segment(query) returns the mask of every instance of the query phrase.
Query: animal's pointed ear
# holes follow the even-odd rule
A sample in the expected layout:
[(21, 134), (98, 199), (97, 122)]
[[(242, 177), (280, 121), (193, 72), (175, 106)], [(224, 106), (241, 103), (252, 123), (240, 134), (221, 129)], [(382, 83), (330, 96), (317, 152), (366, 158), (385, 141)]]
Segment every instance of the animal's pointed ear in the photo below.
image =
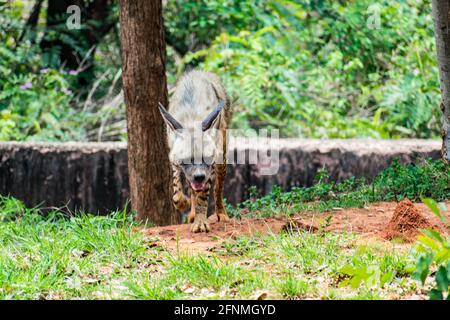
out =
[(163, 118), (169, 127), (174, 131), (179, 130), (183, 128), (181, 124), (171, 115), (168, 113), (164, 106), (160, 103), (159, 104), (159, 110)]
[(222, 100), (220, 100), (218, 104), (212, 112), (206, 117), (202, 123), (202, 130), (205, 131), (206, 131), (214, 126), (219, 118), (219, 116), (221, 112), (225, 105), (225, 102)]

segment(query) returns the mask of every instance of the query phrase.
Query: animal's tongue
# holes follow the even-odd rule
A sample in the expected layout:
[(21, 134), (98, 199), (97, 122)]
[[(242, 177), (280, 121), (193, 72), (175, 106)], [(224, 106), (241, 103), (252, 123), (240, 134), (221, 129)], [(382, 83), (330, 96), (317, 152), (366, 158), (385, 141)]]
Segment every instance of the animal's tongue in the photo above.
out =
[(204, 183), (202, 183), (192, 182), (191, 185), (194, 190), (197, 191), (204, 189)]

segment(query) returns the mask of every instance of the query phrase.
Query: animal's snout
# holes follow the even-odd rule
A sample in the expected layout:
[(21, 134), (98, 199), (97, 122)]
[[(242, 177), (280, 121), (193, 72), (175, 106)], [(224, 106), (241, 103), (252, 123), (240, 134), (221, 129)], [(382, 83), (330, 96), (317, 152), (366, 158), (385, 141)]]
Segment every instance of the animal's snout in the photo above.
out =
[(204, 182), (204, 181), (206, 177), (207, 176), (203, 173), (195, 173), (193, 177), (195, 182), (200, 183)]

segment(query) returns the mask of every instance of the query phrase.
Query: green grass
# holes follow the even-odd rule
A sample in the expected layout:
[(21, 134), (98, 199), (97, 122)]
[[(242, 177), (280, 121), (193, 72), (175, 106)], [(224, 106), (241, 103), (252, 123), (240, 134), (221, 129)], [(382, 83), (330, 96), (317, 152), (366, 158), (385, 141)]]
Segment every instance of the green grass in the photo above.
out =
[(295, 275), (291, 273), (286, 276), (286, 277), (281, 279), (280, 281), (276, 281), (276, 285), (279, 292), (282, 296), (289, 299), (292, 298), (292, 299), (305, 297), (308, 292), (313, 292), (313, 287), (307, 281), (303, 280), (296, 279)]
[[(40, 215), (37, 209), (27, 209), (17, 200), (10, 198), (1, 198), (0, 209), (0, 297), (4, 299), (179, 299), (192, 298), (209, 299), (254, 298), (258, 292), (266, 292), (268, 297), (289, 299), (310, 298), (333, 299), (383, 297), (400, 286), (401, 281), (409, 277), (413, 258), (408, 252), (381, 249), (374, 243), (362, 246), (353, 244), (357, 236), (349, 234), (328, 234), (290, 233), (262, 235), (253, 238), (241, 237), (224, 243), (211, 255), (188, 255), (182, 252), (170, 252), (156, 245), (154, 239), (146, 238), (135, 230), (136, 225), (123, 211), (108, 217), (86, 215), (75, 217), (67, 217), (57, 213), (51, 213), (46, 216)], [(364, 282), (356, 289), (349, 286), (340, 287), (339, 283), (348, 278), (341, 270), (345, 267), (361, 268), (374, 265), (379, 266), (380, 272), (396, 274), (384, 288), (379, 283), (374, 287), (367, 286)]]
[[(230, 256), (224, 252), (212, 256), (194, 255), (167, 256), (161, 266), (162, 272), (156, 274), (152, 271), (141, 274), (140, 279), (128, 284), (133, 298), (144, 299), (177, 299), (256, 298), (255, 294), (265, 292), (269, 298), (282, 299), (300, 299), (304, 298), (327, 299), (362, 299), (385, 298), (390, 295), (398, 298), (413, 293), (416, 289), (416, 282), (410, 279), (415, 257), (410, 251), (382, 248), (375, 242), (362, 246), (352, 245), (355, 236), (347, 234), (331, 234), (317, 235), (305, 233), (260, 236), (255, 239), (243, 237), (224, 243), (223, 247), (241, 246), (246, 242), (249, 246), (242, 255)], [(393, 275), (386, 283), (373, 283), (369, 279), (362, 281), (359, 287), (340, 286), (341, 280), (349, 278), (340, 271), (350, 266), (358, 270), (365, 266), (379, 266), (381, 275), (389, 273)]]
[(142, 236), (133, 232), (134, 224), (125, 212), (117, 213), (109, 217), (86, 215), (75, 217), (65, 217), (55, 212), (51, 213), (44, 217), (35, 209), (27, 209), (17, 200), (6, 198), (0, 198), (0, 269), (0, 294), (1, 298), (42, 299), (55, 297), (62, 298), (96, 298), (115, 290), (114, 279), (131, 277), (133, 270), (154, 262), (158, 252), (148, 251), (148, 244)]
[[(418, 283), (410, 278), (419, 254), (403, 245), (361, 241), (356, 234), (338, 233), (325, 233), (320, 227), (318, 233), (294, 232), (241, 237), (223, 242), (209, 254), (189, 255), (179, 250), (173, 252), (159, 246), (154, 238), (145, 237), (138, 231), (132, 215), (124, 211), (105, 216), (82, 214), (67, 216), (55, 211), (44, 215), (37, 209), (28, 209), (19, 200), (0, 196), (0, 299), (210, 299), (223, 298), (228, 299), (255, 298), (262, 294), (279, 299), (373, 299), (400, 298), (418, 291)], [(361, 206), (370, 201), (391, 200), (407, 196), (414, 200), (424, 196), (442, 200), (448, 198), (450, 170), (440, 162), (429, 161), (421, 166), (401, 166), (396, 163), (382, 173), (370, 184), (353, 179), (337, 184), (327, 182), (325, 173), (318, 177), (318, 183), (310, 188), (300, 188), (284, 193), (277, 188), (268, 196), (244, 203), (251, 216), (289, 214), (303, 210), (325, 210), (335, 207)], [(239, 215), (242, 208), (234, 208), (235, 215)]]

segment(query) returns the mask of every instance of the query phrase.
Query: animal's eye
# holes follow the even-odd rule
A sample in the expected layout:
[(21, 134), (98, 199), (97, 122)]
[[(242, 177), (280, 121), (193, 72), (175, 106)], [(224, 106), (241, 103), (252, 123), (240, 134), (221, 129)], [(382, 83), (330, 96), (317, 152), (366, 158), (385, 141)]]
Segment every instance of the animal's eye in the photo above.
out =
[(203, 162), (210, 165), (211, 164), (213, 163), (214, 159), (214, 157), (212, 156), (203, 156)]
[(194, 159), (192, 158), (184, 158), (182, 159), (181, 160), (181, 164), (192, 164), (194, 163)]

